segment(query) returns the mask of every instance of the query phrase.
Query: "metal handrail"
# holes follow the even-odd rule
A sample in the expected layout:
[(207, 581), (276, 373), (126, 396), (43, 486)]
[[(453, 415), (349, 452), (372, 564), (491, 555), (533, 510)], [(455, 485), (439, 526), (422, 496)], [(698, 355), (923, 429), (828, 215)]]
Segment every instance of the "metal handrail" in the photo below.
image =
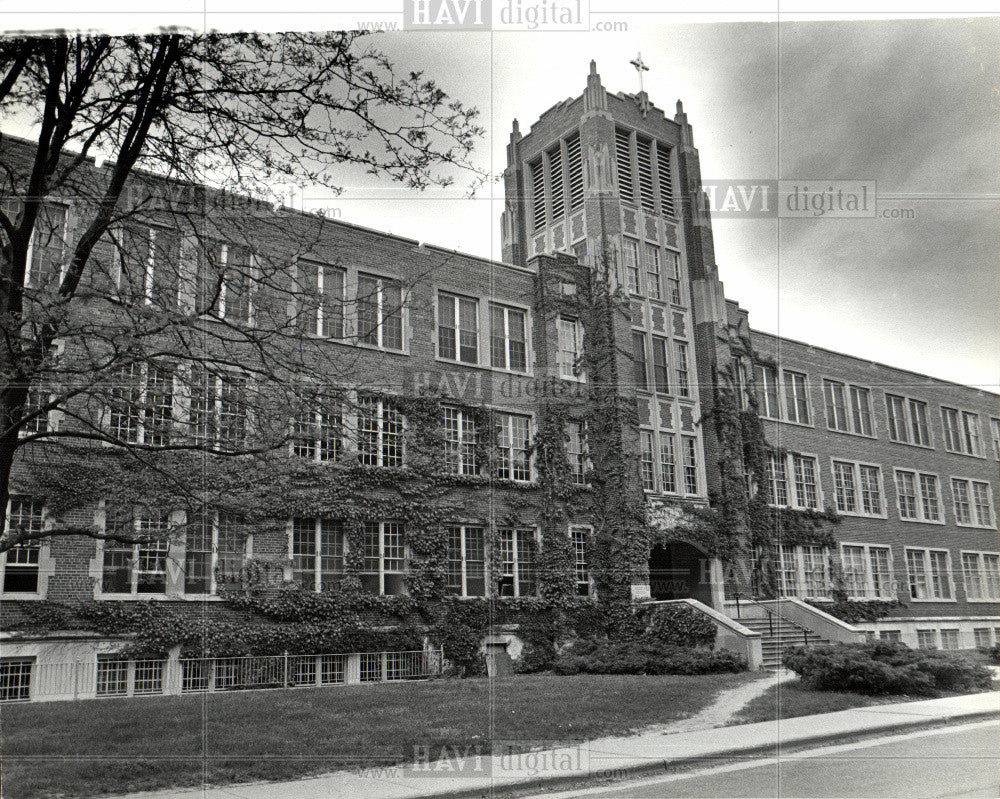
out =
[[(783, 621), (802, 631), (804, 638), (804, 646), (808, 647), (810, 630), (801, 624), (790, 619), (782, 615), (777, 611), (764, 605), (759, 601), (751, 597), (744, 597), (744, 600), (749, 602), (763, 609), (768, 615), (769, 631), (772, 636), (774, 635), (774, 621), (773, 617), (776, 616)], [(740, 619), (740, 596), (738, 592), (735, 597), (737, 606), (737, 619)]]

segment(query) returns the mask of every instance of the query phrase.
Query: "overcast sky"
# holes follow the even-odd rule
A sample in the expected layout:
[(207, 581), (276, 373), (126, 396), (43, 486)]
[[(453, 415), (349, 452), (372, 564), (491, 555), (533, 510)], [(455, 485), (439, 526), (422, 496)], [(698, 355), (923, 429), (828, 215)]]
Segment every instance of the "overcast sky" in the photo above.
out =
[[(996, 387), (1000, 380), (1000, 313), (998, 309), (1000, 234), (1000, 19), (656, 25), (649, 15), (626, 17), (628, 33), (417, 33), (380, 35), (375, 42), (402, 67), (422, 69), (452, 95), (481, 108), (487, 136), (480, 149), (481, 164), (502, 171), (512, 118), (518, 118), (524, 131), (551, 105), (582, 93), (590, 59), (595, 58), (605, 86), (612, 92), (638, 90), (637, 75), (629, 63), (639, 49), (651, 69), (644, 81), (652, 102), (672, 114), (676, 99), (681, 98), (693, 128), (705, 179), (876, 179), (882, 208), (913, 208), (913, 219), (715, 220), (716, 256), (728, 296), (749, 309), (753, 327), (962, 383)], [(348, 191), (337, 202), (344, 219), (477, 254), (500, 257), (501, 186), (470, 201), (433, 193), (420, 195), (348, 181)]]

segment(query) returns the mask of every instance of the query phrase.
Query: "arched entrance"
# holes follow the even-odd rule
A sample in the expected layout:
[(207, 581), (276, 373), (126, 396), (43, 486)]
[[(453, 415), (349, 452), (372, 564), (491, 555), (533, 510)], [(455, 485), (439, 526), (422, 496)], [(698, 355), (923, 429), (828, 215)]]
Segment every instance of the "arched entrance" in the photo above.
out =
[(694, 546), (685, 542), (675, 541), (655, 545), (650, 555), (649, 564), (650, 593), (653, 600), (692, 598), (711, 606), (712, 599), (711, 571), (709, 558), (704, 553)]

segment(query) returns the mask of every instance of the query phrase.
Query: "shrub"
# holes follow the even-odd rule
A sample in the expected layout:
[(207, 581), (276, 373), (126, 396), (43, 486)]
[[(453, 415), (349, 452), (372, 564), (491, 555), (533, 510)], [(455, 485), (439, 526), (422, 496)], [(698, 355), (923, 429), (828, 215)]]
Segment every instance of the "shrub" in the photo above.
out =
[(848, 691), (871, 695), (884, 694), (905, 694), (932, 695), (942, 691), (967, 691), (990, 688), (992, 675), (984, 666), (970, 662), (959, 654), (911, 649), (902, 644), (878, 641), (864, 644), (840, 644), (809, 648), (799, 647), (785, 651), (783, 663), (817, 690)]
[(646, 614), (646, 624), (642, 637), (662, 644), (681, 647), (711, 647), (714, 643), (716, 635), (715, 624), (704, 615), (684, 603), (654, 606)]
[(614, 642), (606, 640), (583, 640), (577, 642), (557, 657), (551, 666), (557, 674), (568, 675), (581, 673), (604, 674), (646, 674), (650, 675), (679, 674), (687, 675), (744, 671), (747, 667), (745, 659), (731, 652), (673, 646), (646, 639), (630, 642)]

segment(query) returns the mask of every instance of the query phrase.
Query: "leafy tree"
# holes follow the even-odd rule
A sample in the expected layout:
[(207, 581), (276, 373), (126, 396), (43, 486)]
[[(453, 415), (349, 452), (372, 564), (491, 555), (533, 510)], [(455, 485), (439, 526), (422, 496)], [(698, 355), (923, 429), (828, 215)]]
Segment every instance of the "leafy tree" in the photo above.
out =
[[(96, 490), (114, 489), (123, 502), (155, 492), (197, 507), (232, 457), (267, 459), (288, 441), (290, 415), (326, 407), (328, 385), (349, 380), (356, 363), (348, 356), (331, 365), (304, 331), (323, 334), (339, 322), (335, 305), (321, 311), (315, 300), (316, 267), (288, 268), (298, 257), (311, 254), (322, 235), (324, 220), (274, 207), (272, 186), (288, 183), (338, 189), (351, 168), (417, 190), (450, 184), (464, 174), (474, 190), (486, 177), (471, 163), (472, 148), (482, 134), (476, 111), (451, 98), (418, 71), (402, 75), (358, 33), (188, 36), (170, 32), (146, 37), (70, 36), (0, 39), (0, 117), (20, 122), (33, 133), (30, 142), (0, 133), (0, 508), (5, 514), (13, 477), (22, 467), (51, 494), (69, 497), (84, 484), (58, 463), (89, 469)], [(210, 398), (199, 433), (177, 435), (179, 421), (163, 407), (164, 387), (180, 378)], [(0, 539), (0, 553), (37, 537), (78, 534), (132, 541), (146, 535), (131, 525), (101, 531), (81, 522), (38, 532), (16, 525)], [(245, 420), (221, 410), (231, 369), (243, 374), (233, 406), (247, 410)], [(356, 335), (371, 335), (393, 315), (380, 305), (382, 315)], [(402, 303), (407, 286), (401, 286), (382, 301)], [(45, 423), (53, 412), (63, 418), (57, 429)]]

